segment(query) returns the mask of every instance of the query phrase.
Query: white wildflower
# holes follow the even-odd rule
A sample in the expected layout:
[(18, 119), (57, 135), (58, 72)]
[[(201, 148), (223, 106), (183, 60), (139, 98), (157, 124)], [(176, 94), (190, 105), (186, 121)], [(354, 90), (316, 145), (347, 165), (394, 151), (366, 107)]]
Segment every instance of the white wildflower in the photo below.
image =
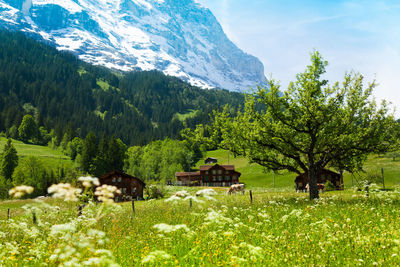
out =
[(164, 251), (157, 250), (150, 253), (145, 257), (143, 258), (141, 263), (143, 264), (148, 263), (155, 263), (162, 260), (167, 260), (171, 259), (171, 255), (170, 255)]
[(196, 196), (208, 196), (217, 195), (217, 192), (213, 189), (204, 189), (200, 190), (196, 192)]
[(183, 191), (179, 191), (174, 194), (174, 196), (180, 198), (184, 198), (190, 195), (186, 190), (181, 190)]
[(49, 187), (47, 191), (50, 195), (51, 193), (54, 198), (62, 198), (66, 201), (78, 201), (78, 197), (82, 190), (78, 188), (73, 187), (71, 184), (67, 183), (58, 183), (60, 184), (55, 184)]
[(175, 225), (170, 225), (163, 223), (159, 224), (157, 224), (152, 227), (155, 228), (156, 228), (159, 232), (168, 233), (174, 232), (179, 230), (183, 230), (189, 232), (190, 230), (185, 224)]
[(83, 176), (78, 178), (78, 182), (79, 180), (85, 188), (89, 188), (93, 186), (99, 186), (100, 184), (99, 180), (98, 178), (89, 176), (85, 177), (84, 178)]
[(14, 198), (20, 198), (27, 194), (31, 194), (34, 190), (34, 188), (30, 186), (22, 185), (21, 186), (17, 186), (9, 190), (9, 195)]
[(169, 198), (164, 201), (166, 202), (176, 202), (181, 200), (181, 198), (174, 195)]
[(50, 235), (52, 235), (54, 236), (58, 234), (74, 233), (76, 230), (76, 228), (74, 224), (72, 223), (68, 223), (64, 224), (52, 225)]
[(188, 196), (183, 199), (185, 201), (190, 201), (190, 198), (193, 202), (200, 203), (204, 203), (204, 201), (202, 200), (200, 200), (196, 197), (192, 196)]
[(121, 191), (116, 187), (111, 185), (107, 185), (105, 184), (101, 186), (96, 188), (96, 190), (94, 194), (96, 195), (98, 200), (103, 202), (104, 203), (113, 203), (114, 201), (113, 199), (115, 194), (121, 194)]
[(247, 262), (247, 261), (246, 259), (235, 256), (232, 256), (231, 259), (232, 262), (237, 264), (241, 265)]
[(215, 211), (212, 209), (211, 208), (207, 215), (205, 219), (206, 222), (210, 223), (223, 224), (228, 223), (232, 223), (232, 219), (226, 217), (221, 214), (221, 212)]

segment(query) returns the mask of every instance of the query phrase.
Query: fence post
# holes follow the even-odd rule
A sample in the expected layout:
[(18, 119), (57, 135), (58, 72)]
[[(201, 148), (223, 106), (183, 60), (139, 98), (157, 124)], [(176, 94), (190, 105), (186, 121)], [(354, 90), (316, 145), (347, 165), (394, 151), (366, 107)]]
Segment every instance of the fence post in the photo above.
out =
[(252, 190), (249, 190), (250, 196), (250, 200), (252, 204), (253, 200)]
[(190, 208), (192, 208), (192, 199), (190, 197)]
[(132, 207), (133, 215), (135, 212), (135, 208), (134, 199), (132, 199)]
[(381, 168), (382, 178), (383, 189), (385, 190), (384, 176), (384, 172), (383, 168)]
[(10, 218), (10, 208), (8, 208), (7, 213), (7, 220), (11, 219)]
[(32, 216), (33, 224), (37, 225), (35, 224), (37, 224), (37, 219), (36, 214), (34, 210), (32, 210)]

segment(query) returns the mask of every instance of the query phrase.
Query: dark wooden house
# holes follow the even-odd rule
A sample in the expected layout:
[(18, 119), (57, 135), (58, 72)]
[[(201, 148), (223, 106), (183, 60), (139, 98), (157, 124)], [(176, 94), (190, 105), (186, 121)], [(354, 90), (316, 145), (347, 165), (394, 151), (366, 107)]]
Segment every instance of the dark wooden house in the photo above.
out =
[(120, 171), (113, 171), (108, 173), (99, 179), (101, 185), (106, 184), (115, 186), (121, 191), (121, 195), (115, 197), (115, 201), (122, 201), (134, 199), (143, 199), (143, 192), (145, 187), (145, 183), (141, 180), (137, 178)]
[(219, 161), (215, 158), (209, 157), (205, 159), (205, 164), (214, 164), (218, 162)]
[(239, 177), (242, 174), (234, 170), (234, 165), (222, 165), (217, 164), (211, 165), (200, 166), (200, 172), (182, 172), (176, 173), (177, 183), (178, 185), (195, 186), (229, 186), (239, 183)]
[[(324, 184), (328, 181), (329, 181), (335, 186), (337, 190), (342, 190), (343, 188), (343, 176), (335, 172), (325, 169), (324, 169), (319, 173), (317, 181), (318, 184)], [(306, 186), (309, 182), (308, 173), (303, 173), (295, 178), (296, 190), (303, 191), (306, 189)]]

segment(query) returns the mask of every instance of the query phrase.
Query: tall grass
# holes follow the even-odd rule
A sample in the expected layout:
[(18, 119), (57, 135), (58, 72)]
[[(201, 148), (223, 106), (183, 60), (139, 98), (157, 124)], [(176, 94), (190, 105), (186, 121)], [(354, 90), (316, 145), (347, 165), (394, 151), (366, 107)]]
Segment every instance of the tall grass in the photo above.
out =
[[(39, 225), (32, 224), (32, 213), (17, 212), (22, 205), (28, 204), (32, 205), (32, 201), (10, 201), (1, 203), (0, 235), (4, 237), (0, 247), (0, 265), (36, 266), (42, 263), (57, 264), (64, 263), (59, 250), (66, 250), (66, 245), (61, 234), (53, 235), (51, 225), (75, 222), (76, 228), (75, 232), (66, 232), (72, 242), (69, 249), (78, 255), (69, 255), (65, 261), (75, 257), (80, 264), (89, 258), (105, 256), (100, 251), (109, 251), (108, 260), (123, 266), (213, 266), (234, 265), (238, 266), (327, 265), (341, 266), (358, 265), (376, 265), (395, 266), (400, 264), (400, 212), (398, 208), (400, 197), (398, 191), (387, 192), (379, 191), (372, 191), (367, 199), (365, 192), (344, 191), (324, 193), (318, 201), (309, 201), (307, 194), (288, 192), (266, 192), (256, 190), (253, 194), (255, 200), (251, 204), (248, 193), (229, 196), (224, 192), (220, 192), (212, 201), (200, 197), (194, 198), (191, 207), (188, 199), (172, 202), (161, 200), (135, 202), (135, 214), (130, 203), (115, 204), (105, 208), (101, 205), (90, 205), (84, 208), (84, 216), (78, 217), (76, 204), (45, 200), (45, 209), (38, 213)], [(10, 222), (3, 217), (7, 206), (12, 206), (16, 215)], [(85, 255), (77, 240), (83, 242), (89, 254)], [(105, 234), (92, 236), (89, 228)], [(31, 238), (35, 231), (40, 232), (40, 237)], [(75, 239), (80, 235), (88, 240)], [(11, 228), (12, 224), (20, 226), (16, 229)], [(18, 230), (25, 227), (24, 231)]]

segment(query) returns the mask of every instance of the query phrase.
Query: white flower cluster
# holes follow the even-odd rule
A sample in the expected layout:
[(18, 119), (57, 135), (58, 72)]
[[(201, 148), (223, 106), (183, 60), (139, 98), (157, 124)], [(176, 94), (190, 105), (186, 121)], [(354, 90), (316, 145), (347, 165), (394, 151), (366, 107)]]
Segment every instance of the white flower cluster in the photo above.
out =
[(159, 224), (157, 224), (152, 227), (156, 229), (160, 232), (167, 233), (169, 233), (174, 232), (179, 230), (183, 230), (189, 232), (190, 230), (185, 224), (175, 225), (170, 225), (163, 223)]
[(144, 264), (154, 264), (160, 261), (170, 260), (172, 258), (171, 255), (170, 255), (164, 251), (157, 250), (150, 253), (145, 257), (143, 258), (141, 263)]
[(73, 187), (71, 184), (67, 183), (58, 183), (60, 184), (55, 184), (49, 187), (47, 191), (50, 195), (51, 193), (54, 198), (61, 198), (65, 200), (66, 201), (78, 201), (78, 197), (82, 191), (81, 189)]
[(217, 195), (217, 192), (213, 189), (206, 189), (208, 188), (197, 191), (195, 195), (198, 197), (201, 196), (210, 196)]
[(103, 202), (104, 203), (113, 203), (114, 201), (113, 199), (116, 194), (121, 194), (121, 191), (116, 187), (111, 185), (107, 185), (105, 184), (101, 186), (96, 188), (96, 190), (94, 194), (96, 195), (98, 200)]
[(89, 176), (85, 177), (84, 178), (83, 176), (78, 178), (78, 182), (79, 180), (85, 188), (91, 188), (93, 186), (99, 186), (100, 184), (99, 180), (98, 178)]
[(198, 197), (203, 197), (207, 200), (211, 200), (213, 201), (217, 200), (211, 196), (213, 195), (217, 195), (216, 191), (212, 189), (204, 189), (196, 192), (195, 196), (190, 196), (190, 194), (186, 191), (185, 190), (176, 192), (176, 193), (169, 198), (164, 201), (169, 202), (171, 202), (176, 203), (182, 201), (189, 201), (190, 199), (194, 202), (200, 203), (204, 203), (204, 201), (197, 198)]
[(31, 194), (34, 190), (34, 188), (30, 186), (22, 185), (21, 186), (17, 186), (9, 190), (9, 195), (14, 198), (20, 198), (24, 196), (26, 194)]

